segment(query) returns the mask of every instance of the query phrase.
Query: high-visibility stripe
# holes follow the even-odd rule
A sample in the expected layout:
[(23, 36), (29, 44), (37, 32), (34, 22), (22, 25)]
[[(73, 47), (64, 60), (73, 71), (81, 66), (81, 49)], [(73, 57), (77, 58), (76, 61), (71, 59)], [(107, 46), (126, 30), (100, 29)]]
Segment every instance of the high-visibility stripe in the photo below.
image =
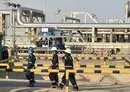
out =
[(85, 65), (80, 65), (80, 67), (88, 67)]
[(41, 72), (48, 72), (48, 69), (42, 69)]
[(0, 66), (0, 68), (7, 68), (7, 66)]
[(128, 70), (123, 69), (119, 70), (115, 70), (105, 69), (82, 69), (72, 70), (58, 69), (60, 70), (56, 69), (32, 69), (28, 70), (24, 69), (7, 69), (1, 70), (0, 68), (0, 71), (11, 72), (36, 72), (34, 73), (41, 72), (57, 72), (55, 73), (69, 71), (75, 73), (84, 73), (91, 74), (98, 73), (103, 74), (107, 73), (114, 74), (126, 74), (124, 73), (129, 74), (130, 74), (130, 71)]
[(101, 73), (101, 70), (95, 70), (94, 73)]
[(113, 74), (120, 74), (120, 71), (118, 70), (113, 70)]
[[(74, 67), (88, 68), (116, 68), (121, 69), (126, 68), (130, 68), (130, 67), (128, 64), (127, 66), (119, 65), (121, 66), (117, 65), (81, 65), (75, 64)], [(40, 67), (48, 67), (51, 65), (49, 64), (35, 64), (35, 66)], [(27, 64), (20, 64), (14, 63), (14, 67), (17, 67), (15, 68), (22, 66), (20, 67), (27, 66)], [(0, 64), (0, 68), (6, 68), (10, 66), (7, 64)], [(68, 66), (64, 66), (63, 64), (59, 64), (59, 67), (70, 67)]]
[(84, 73), (84, 70), (77, 70), (76, 72), (80, 73)]
[(123, 66), (115, 66), (115, 68), (121, 68), (119, 69), (124, 68), (126, 67)]
[(101, 65), (95, 65), (95, 68), (101, 68)]
[(12, 69), (13, 72), (25, 72), (24, 69)]
[(116, 68), (116, 66), (110, 65), (109, 68)]

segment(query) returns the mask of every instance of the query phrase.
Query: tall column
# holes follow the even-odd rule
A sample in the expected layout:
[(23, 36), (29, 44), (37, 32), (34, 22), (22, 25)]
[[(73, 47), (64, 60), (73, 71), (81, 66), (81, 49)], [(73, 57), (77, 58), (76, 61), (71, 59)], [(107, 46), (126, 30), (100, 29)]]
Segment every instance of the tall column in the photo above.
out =
[(111, 30), (110, 31), (110, 42), (112, 42), (113, 37), (113, 33), (114, 29), (113, 29)]
[[(73, 18), (77, 18), (77, 13), (73, 13), (72, 11), (71, 16)], [(73, 23), (76, 23), (76, 21), (74, 20), (70, 21)]]
[[(28, 28), (28, 30), (29, 36), (28, 34), (29, 38), (29, 43), (31, 46), (32, 42), (31, 41), (33, 37), (32, 36), (32, 28)], [(33, 19), (32, 15), (32, 11), (31, 10), (30, 15), (28, 21), (29, 23), (33, 23), (32, 19)]]
[(128, 23), (128, 19), (129, 15), (128, 16), (129, 12), (128, 13), (129, 9), (129, 1), (128, 1), (125, 6), (125, 13), (126, 17), (125, 15), (126, 19), (125, 17), (125, 23)]
[(92, 42), (95, 42), (96, 38), (96, 34), (97, 30), (95, 27), (92, 27)]
[(103, 34), (103, 40), (101, 41), (106, 42), (106, 34)]
[(2, 14), (0, 14), (0, 59), (2, 59), (2, 41), (3, 29), (3, 21)]
[(126, 42), (130, 42), (128, 40), (128, 36), (127, 31), (128, 33), (129, 29), (125, 29), (125, 33), (124, 38)]

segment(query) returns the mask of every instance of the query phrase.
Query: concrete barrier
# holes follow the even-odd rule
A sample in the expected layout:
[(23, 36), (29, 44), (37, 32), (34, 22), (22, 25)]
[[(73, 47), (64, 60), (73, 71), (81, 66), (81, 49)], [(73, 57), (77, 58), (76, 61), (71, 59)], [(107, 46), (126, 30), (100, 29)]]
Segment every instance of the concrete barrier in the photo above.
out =
[[(88, 65), (82, 64), (84, 65), (80, 64), (82, 65), (78, 64), (74, 64), (74, 67), (79, 68), (111, 68), (124, 69), (129, 69), (130, 67), (130, 65), (125, 66), (123, 65)], [(47, 68), (51, 66), (51, 64), (35, 64), (35, 67), (41, 67), (39, 68), (43, 67), (46, 67)], [(13, 63), (15, 64), (11, 65), (13, 67), (24, 67), (28, 65), (26, 64), (21, 64)], [(7, 63), (0, 63), (0, 68), (4, 67), (4, 68), (11, 66), (9, 64)], [(64, 64), (59, 64), (59, 67), (65, 67)]]
[(80, 73), (93, 74), (130, 74), (130, 71), (128, 70), (106, 70), (108, 69), (104, 70), (105, 69), (101, 70), (95, 69), (94, 70), (80, 69), (78, 70), (66, 70), (66, 83), (65, 92), (69, 92), (69, 74), (72, 73)]
[[(129, 64), (128, 66), (118, 65), (84, 65), (74, 64), (74, 67), (79, 68), (112, 68), (125, 69), (130, 69), (130, 68)], [(50, 67), (52, 65), (50, 64), (35, 64), (36, 67)], [(26, 64), (14, 64), (14, 68), (16, 66), (23, 67), (28, 65)], [(59, 64), (59, 67), (64, 67), (64, 64)]]
[[(125, 57), (109, 57), (111, 56), (107, 57), (93, 57), (79, 56), (74, 56), (73, 59), (78, 61), (83, 60), (108, 60), (106, 59), (112, 60), (117, 59), (118, 60), (125, 59)], [(52, 56), (48, 55), (50, 56), (36, 56), (36, 59), (40, 59), (51, 60), (52, 58)], [(27, 59), (29, 57), (25, 56), (19, 56), (19, 59)], [(60, 57), (59, 55), (59, 59), (62, 59), (61, 55)]]
[[(55, 73), (53, 72), (57, 73), (62, 72), (62, 73), (66, 73), (66, 89), (65, 87), (66, 91), (67, 92), (69, 92), (69, 74), (72, 73), (78, 73), (93, 74), (130, 74), (130, 71), (128, 70), (123, 69), (121, 70), (117, 70), (103, 69), (90, 69), (92, 70), (84, 69), (79, 69), (75, 70), (77, 69), (72, 70), (58, 69), (29, 69), (31, 70), (27, 69), (12, 69), (14, 68), (10, 69), (8, 66), (8, 68), (1, 71), (10, 72), (31, 72), (38, 73), (39, 72), (40, 73), (45, 72), (49, 73), (51, 72)], [(2, 66), (4, 66), (4, 64), (0, 64)], [(8, 74), (7, 77), (8, 79)], [(6, 67), (6, 64), (5, 65)]]

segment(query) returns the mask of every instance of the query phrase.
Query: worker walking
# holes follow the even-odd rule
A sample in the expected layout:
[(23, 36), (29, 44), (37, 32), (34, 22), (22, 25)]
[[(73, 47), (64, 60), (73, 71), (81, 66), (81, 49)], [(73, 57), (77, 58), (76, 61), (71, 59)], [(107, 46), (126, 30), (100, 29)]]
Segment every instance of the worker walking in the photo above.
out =
[(6, 46), (2, 46), (2, 59), (5, 60), (3, 59), (8, 59), (9, 58), (8, 51), (8, 47)]
[[(58, 69), (59, 67), (59, 66), (58, 63), (59, 65), (58, 60), (58, 54), (57, 56), (58, 52), (56, 47), (52, 47), (52, 49), (51, 49), (53, 52), (52, 63), (50, 67), (52, 69)], [(52, 84), (52, 88), (54, 88), (58, 87), (58, 73), (50, 73), (49, 76), (50, 79)]]
[[(31, 47), (29, 47), (28, 50), (29, 55), (27, 60), (28, 62), (27, 66), (27, 70), (34, 69), (35, 67), (35, 63), (36, 59), (33, 53), (34, 53), (34, 49)], [(27, 71), (26, 73), (26, 77), (29, 81), (29, 82), (28, 86), (31, 87), (33, 87), (36, 82), (34, 79), (34, 72)]]
[[(64, 51), (65, 55), (63, 58), (63, 61), (65, 66), (65, 70), (69, 69), (73, 69), (73, 59), (71, 55), (71, 50), (68, 48)], [(69, 79), (72, 85), (73, 85), (73, 89), (77, 91), (79, 90), (78, 86), (77, 85), (75, 77), (75, 73), (70, 73), (69, 75)], [(60, 84), (59, 85), (60, 88), (62, 89), (64, 86), (66, 82), (66, 76), (64, 73), (64, 77), (63, 75), (62, 80)]]

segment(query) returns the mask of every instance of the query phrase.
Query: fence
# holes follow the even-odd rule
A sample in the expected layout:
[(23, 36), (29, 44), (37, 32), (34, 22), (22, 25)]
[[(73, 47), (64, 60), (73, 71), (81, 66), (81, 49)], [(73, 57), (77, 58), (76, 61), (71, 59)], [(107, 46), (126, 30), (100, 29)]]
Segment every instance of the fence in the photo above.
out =
[[(58, 69), (29, 69), (31, 70), (25, 69), (17, 69), (9, 68), (9, 65), (7, 64), (0, 64), (1, 68), (0, 71), (6, 72), (8, 74), (9, 71), (10, 72), (30, 72), (28, 71), (36, 73), (38, 72), (42, 73), (43, 72), (51, 73), (50, 72), (60, 73), (58, 72), (66, 73), (66, 89), (65, 87), (66, 91), (67, 92), (69, 92), (69, 74), (72, 73), (78, 73), (93, 74), (130, 74), (130, 71), (125, 69), (119, 70), (110, 70), (106, 68), (104, 69), (76, 69), (72, 70)], [(7, 75), (6, 74), (6, 79), (8, 79), (8, 75)], [(6, 67), (3, 67), (4, 66)]]

